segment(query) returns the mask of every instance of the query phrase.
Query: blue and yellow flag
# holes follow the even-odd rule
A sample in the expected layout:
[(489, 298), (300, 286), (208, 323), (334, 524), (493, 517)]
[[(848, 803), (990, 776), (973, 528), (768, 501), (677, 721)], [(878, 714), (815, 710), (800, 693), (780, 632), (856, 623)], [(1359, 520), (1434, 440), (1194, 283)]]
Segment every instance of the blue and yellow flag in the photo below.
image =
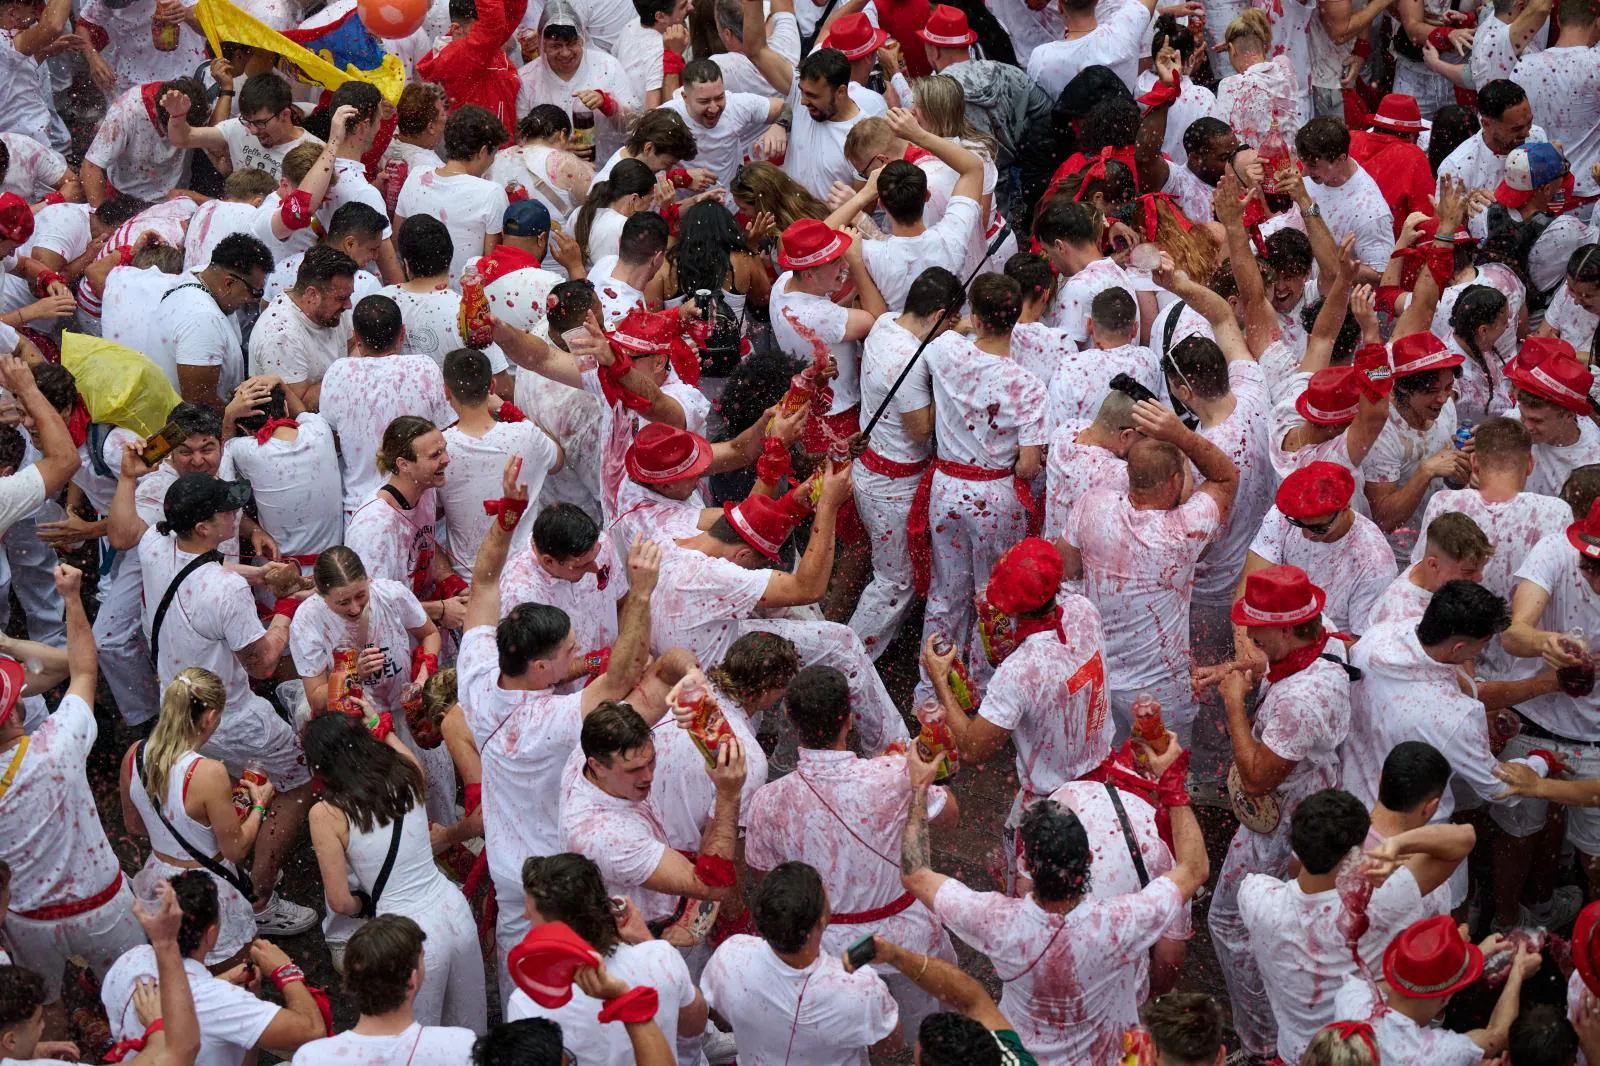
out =
[(265, 25), (227, 0), (199, 0), (194, 10), (214, 52), (220, 55), (222, 42), (231, 42), (276, 53), (289, 61), (303, 80), (333, 91), (349, 79), (373, 84), (390, 103), (397, 103), (406, 78), (399, 57), (384, 52), (352, 11), (348, 17), (312, 31), (314, 50)]

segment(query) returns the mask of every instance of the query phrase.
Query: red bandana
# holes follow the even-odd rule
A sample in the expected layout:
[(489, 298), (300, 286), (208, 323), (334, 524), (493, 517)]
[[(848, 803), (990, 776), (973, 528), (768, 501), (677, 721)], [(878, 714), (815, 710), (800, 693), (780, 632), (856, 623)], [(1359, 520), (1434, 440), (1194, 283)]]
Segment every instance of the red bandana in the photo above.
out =
[(272, 436), (276, 429), (286, 427), (298, 427), (297, 419), (287, 418), (269, 418), (261, 428), (256, 431), (255, 438), (259, 445), (264, 445)]
[(1061, 626), (1062, 608), (1057, 604), (1048, 615), (1040, 618), (1029, 618), (1013, 617), (1013, 638), (1016, 645), (1020, 645), (1028, 636), (1040, 632), (1053, 632), (1061, 643), (1065, 644), (1064, 632)]
[(509, 273), (521, 269), (539, 267), (541, 261), (530, 253), (524, 250), (501, 244), (479, 262), (478, 269), (485, 285)]
[(75, 406), (67, 418), (66, 423), (70, 436), (75, 446), (81, 446), (88, 440), (88, 432), (91, 421), (90, 413), (81, 396), (76, 399)]
[(1320, 639), (1291, 653), (1283, 659), (1269, 665), (1267, 676), (1268, 681), (1276, 683), (1303, 670), (1313, 663), (1322, 652), (1329, 639), (1336, 635), (1331, 632), (1325, 631)]

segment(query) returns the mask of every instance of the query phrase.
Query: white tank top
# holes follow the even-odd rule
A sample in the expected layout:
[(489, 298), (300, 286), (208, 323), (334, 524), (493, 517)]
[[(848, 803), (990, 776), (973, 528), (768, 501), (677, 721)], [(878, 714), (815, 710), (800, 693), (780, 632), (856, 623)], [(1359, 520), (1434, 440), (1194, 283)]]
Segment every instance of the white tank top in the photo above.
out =
[(579, 205), (573, 203), (565, 191), (556, 186), (550, 174), (549, 157), (556, 149), (542, 145), (526, 145), (521, 148), (523, 163), (530, 179), (525, 185), (530, 196), (542, 202), (548, 209), (553, 219), (564, 219)]
[[(401, 840), (394, 864), (377, 905), (377, 913), (416, 914), (438, 905), (442, 895), (452, 887), (435, 864), (428, 829), (428, 820), (424, 804), (416, 803), (402, 820)], [(351, 819), (349, 826), (347, 857), (350, 867), (364, 890), (370, 893), (379, 876), (392, 839), (392, 823), (377, 824), (371, 831), (362, 832)]]
[[(175, 829), (195, 848), (207, 856), (219, 856), (220, 850), (213, 829), (200, 823), (187, 813), (184, 803), (188, 776), (194, 766), (203, 756), (191, 750), (175, 760), (169, 772), (165, 799), (161, 810)], [(130, 783), (130, 799), (144, 822), (153, 850), (174, 859), (191, 860), (192, 856), (175, 838), (156, 814), (144, 782), (145, 767), (134, 766), (134, 778)]]

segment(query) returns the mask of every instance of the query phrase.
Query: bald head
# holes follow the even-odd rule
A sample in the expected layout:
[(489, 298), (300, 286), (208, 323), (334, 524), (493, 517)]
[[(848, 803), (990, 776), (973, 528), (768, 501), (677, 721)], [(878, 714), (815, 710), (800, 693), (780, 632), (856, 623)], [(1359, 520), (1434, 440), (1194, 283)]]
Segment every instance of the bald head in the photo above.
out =
[(1097, 413), (1094, 424), (1103, 431), (1113, 434), (1135, 428), (1132, 415), (1134, 400), (1125, 393), (1111, 389), (1102, 403)]
[(1127, 453), (1127, 462), (1130, 493), (1147, 493), (1166, 487), (1172, 480), (1182, 475), (1184, 459), (1182, 452), (1170, 442), (1160, 441), (1145, 438), (1134, 443)]

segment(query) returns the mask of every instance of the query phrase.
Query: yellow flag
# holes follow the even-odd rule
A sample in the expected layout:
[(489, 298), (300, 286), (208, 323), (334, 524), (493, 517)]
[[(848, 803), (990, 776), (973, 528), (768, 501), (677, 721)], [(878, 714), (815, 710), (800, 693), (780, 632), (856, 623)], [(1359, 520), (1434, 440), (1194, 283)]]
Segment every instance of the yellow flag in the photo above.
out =
[(194, 10), (214, 53), (220, 55), (222, 42), (238, 43), (278, 54), (293, 64), (302, 79), (332, 91), (347, 81), (356, 80), (373, 84), (390, 103), (397, 103), (405, 81), (404, 69), (398, 57), (387, 53), (381, 65), (375, 70), (365, 71), (348, 64), (342, 71), (320, 56), (262, 23), (227, 0), (199, 0)]

